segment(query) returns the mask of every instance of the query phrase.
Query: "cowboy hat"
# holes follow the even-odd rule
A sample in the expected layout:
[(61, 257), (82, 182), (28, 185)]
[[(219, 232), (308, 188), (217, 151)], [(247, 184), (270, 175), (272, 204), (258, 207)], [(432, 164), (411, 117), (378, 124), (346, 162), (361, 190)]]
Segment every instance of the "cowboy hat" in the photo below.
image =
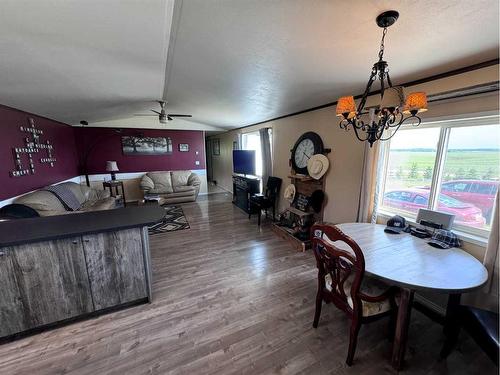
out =
[(311, 194), (310, 198), (309, 203), (310, 201), (310, 206), (313, 208), (314, 212), (319, 213), (321, 210), (325, 196), (324, 192), (321, 190), (316, 190)]
[(295, 197), (296, 189), (294, 184), (289, 184), (286, 188), (284, 192), (284, 198), (290, 202), (294, 202), (293, 201)]
[(311, 177), (318, 180), (326, 173), (329, 167), (329, 160), (325, 155), (321, 154), (315, 154), (308, 160), (307, 165), (308, 172)]

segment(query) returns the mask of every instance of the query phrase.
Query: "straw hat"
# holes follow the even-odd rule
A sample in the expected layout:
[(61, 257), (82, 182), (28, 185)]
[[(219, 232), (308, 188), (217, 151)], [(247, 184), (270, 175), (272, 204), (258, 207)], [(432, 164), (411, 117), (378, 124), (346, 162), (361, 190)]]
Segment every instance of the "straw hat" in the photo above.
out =
[(294, 184), (289, 184), (286, 188), (284, 192), (284, 198), (290, 202), (293, 202), (296, 193), (296, 189)]
[(318, 180), (326, 173), (329, 167), (329, 160), (325, 155), (321, 154), (315, 154), (308, 160), (307, 165), (308, 172), (311, 177)]

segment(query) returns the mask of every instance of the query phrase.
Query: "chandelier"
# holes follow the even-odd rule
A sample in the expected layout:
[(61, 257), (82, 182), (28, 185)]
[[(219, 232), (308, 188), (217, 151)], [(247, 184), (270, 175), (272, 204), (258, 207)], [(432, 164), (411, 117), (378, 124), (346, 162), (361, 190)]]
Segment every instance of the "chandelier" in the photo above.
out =
[[(412, 122), (416, 127), (421, 123), (421, 119), (417, 114), (427, 110), (427, 98), (424, 92), (412, 92), (405, 98), (403, 86), (393, 86), (389, 74), (388, 63), (383, 59), (385, 38), (388, 28), (396, 22), (399, 16), (397, 11), (392, 10), (382, 13), (377, 17), (376, 22), (379, 27), (383, 28), (383, 32), (377, 61), (373, 66), (366, 88), (356, 109), (354, 96), (341, 97), (338, 101), (336, 110), (337, 116), (341, 117), (340, 128), (347, 131), (352, 127), (357, 138), (361, 141), (368, 141), (371, 147), (378, 140), (384, 141), (390, 139), (405, 122)], [(373, 84), (378, 79), (380, 83), (380, 104), (367, 110), (365, 106)], [(384, 132), (390, 129), (394, 130), (384, 138)]]

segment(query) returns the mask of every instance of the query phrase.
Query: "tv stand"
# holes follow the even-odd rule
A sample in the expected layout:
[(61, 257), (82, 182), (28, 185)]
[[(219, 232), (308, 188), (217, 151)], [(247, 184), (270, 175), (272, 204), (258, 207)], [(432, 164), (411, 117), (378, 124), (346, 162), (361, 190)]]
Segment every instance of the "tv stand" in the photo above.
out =
[(238, 207), (247, 213), (250, 213), (250, 208), (249, 199), (251, 195), (255, 194), (260, 193), (260, 179), (257, 177), (249, 177), (241, 175), (233, 175), (233, 203)]

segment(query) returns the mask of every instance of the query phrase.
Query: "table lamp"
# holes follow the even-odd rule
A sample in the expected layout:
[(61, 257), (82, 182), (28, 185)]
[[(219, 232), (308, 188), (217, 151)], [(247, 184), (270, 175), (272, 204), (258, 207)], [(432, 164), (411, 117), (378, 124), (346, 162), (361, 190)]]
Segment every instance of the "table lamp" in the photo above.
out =
[(113, 181), (117, 179), (116, 178), (115, 172), (119, 171), (116, 161), (107, 161), (106, 164), (106, 171), (110, 172), (111, 176), (111, 178)]

